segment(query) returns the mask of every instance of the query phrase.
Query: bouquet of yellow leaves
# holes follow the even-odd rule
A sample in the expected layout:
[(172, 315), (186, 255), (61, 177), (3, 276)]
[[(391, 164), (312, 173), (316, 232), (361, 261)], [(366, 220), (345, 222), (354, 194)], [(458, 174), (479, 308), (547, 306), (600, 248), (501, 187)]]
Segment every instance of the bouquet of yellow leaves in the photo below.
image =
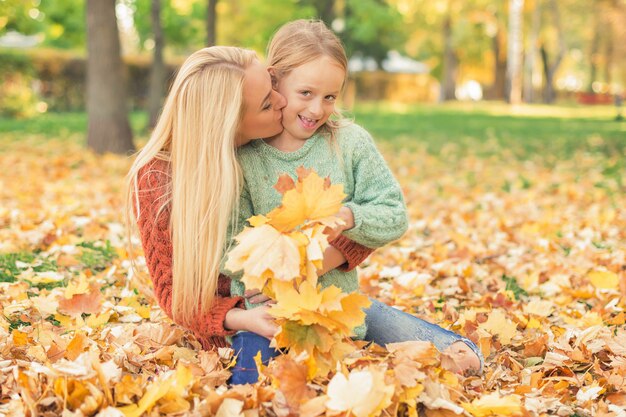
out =
[(364, 323), (365, 315), (362, 309), (368, 307), (370, 303), (367, 297), (356, 293), (346, 294), (333, 285), (323, 289), (318, 284), (318, 271), (322, 266), (324, 252), (329, 244), (325, 229), (341, 224), (342, 220), (336, 216), (345, 197), (342, 185), (331, 185), (329, 179), (323, 179), (316, 172), (300, 167), (297, 171), (298, 177), (296, 183), (287, 173), (281, 176), (275, 187), (283, 196), (281, 205), (265, 215), (255, 216), (248, 219), (251, 226), (244, 229), (236, 238), (238, 244), (229, 254), (226, 267), (232, 271), (243, 270), (242, 281), (248, 289), (257, 288), (277, 302), (271, 306), (270, 312), (276, 319), (279, 330), (272, 342), (273, 347), (288, 349), (290, 355), (304, 357), (308, 368), (308, 377), (324, 376), (347, 354), (354, 349), (347, 341), (356, 327)]

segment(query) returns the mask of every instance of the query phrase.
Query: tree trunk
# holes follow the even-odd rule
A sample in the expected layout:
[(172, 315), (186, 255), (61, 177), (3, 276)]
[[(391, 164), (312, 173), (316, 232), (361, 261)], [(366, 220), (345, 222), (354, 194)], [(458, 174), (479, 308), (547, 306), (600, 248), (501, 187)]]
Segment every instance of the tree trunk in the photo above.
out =
[(552, 103), (554, 100), (553, 79), (553, 75), (549, 61), (548, 53), (544, 44), (542, 42), (540, 49), (542, 60), (544, 72), (543, 100), (546, 103)]
[(115, 11), (115, 0), (87, 0), (86, 14), (87, 26), (87, 102), (88, 122), (87, 143), (88, 147), (99, 153), (110, 152), (123, 154), (133, 151), (132, 133), (128, 120), (124, 74), (124, 69), (120, 54), (120, 44)]
[(525, 62), (524, 91), (524, 97), (526, 102), (530, 103), (534, 102), (534, 82), (533, 84), (534, 77), (535, 61), (537, 53), (537, 43), (541, 20), (541, 5), (540, 0), (535, 0), (532, 16), (532, 23), (530, 37)]
[(494, 18), (496, 21), (496, 32), (492, 39), (492, 48), (494, 56), (494, 79), (491, 91), (491, 98), (497, 100), (504, 100), (506, 93), (506, 75), (507, 63), (506, 56), (501, 49), (504, 42), (502, 38), (502, 29), (498, 21), (498, 16), (494, 14)]
[(612, 80), (612, 72), (614, 49), (614, 42), (612, 21), (610, 19), (607, 23), (608, 28), (605, 28), (606, 33), (605, 40), (606, 45), (605, 49), (604, 70), (604, 82), (610, 87)]
[(553, 21), (558, 39), (558, 50), (556, 58), (553, 63), (549, 63), (549, 55), (545, 43), (542, 43), (541, 48), (541, 55), (543, 59), (544, 75), (545, 75), (544, 84), (544, 103), (553, 103), (555, 99), (554, 81), (554, 77), (561, 63), (566, 51), (565, 43), (560, 20), (560, 16), (556, 0), (550, 0), (550, 9), (553, 17)]
[(216, 45), (216, 25), (217, 19), (216, 8), (218, 0), (208, 0), (207, 15), (207, 46), (212, 46)]
[(150, 81), (150, 86), (148, 102), (149, 119), (148, 128), (153, 128), (156, 124), (161, 108), (163, 95), (165, 90), (165, 65), (163, 57), (164, 39), (163, 31), (160, 18), (161, 12), (161, 0), (151, 0), (151, 16), (154, 38), (154, 51), (153, 60), (151, 68)]
[[(331, 29), (332, 24), (336, 17), (335, 6), (336, 0), (301, 0), (298, 2), (301, 7), (311, 6), (315, 9), (316, 13), (316, 17), (323, 21)], [(349, 7), (347, 4), (343, 7)]]
[(458, 64), (458, 57), (457, 57), (452, 44), (452, 23), (450, 5), (449, 3), (447, 14), (445, 18), (443, 27), (444, 45), (443, 68), (442, 84), (441, 88), (440, 97), (441, 101), (455, 100), (456, 80), (456, 76)]
[(508, 46), (507, 50), (508, 54), (507, 61), (507, 101), (512, 104), (518, 104), (521, 102), (522, 82), (522, 51), (523, 29), (522, 23), (523, 19), (523, 12), (524, 0), (509, 0)]
[(597, 78), (598, 61), (598, 57), (600, 42), (601, 23), (598, 1), (595, 1), (592, 7), (593, 19), (594, 23), (593, 25), (594, 31), (590, 49), (590, 57), (589, 55), (590, 68), (589, 81), (587, 89), (589, 93), (593, 93), (593, 84)]

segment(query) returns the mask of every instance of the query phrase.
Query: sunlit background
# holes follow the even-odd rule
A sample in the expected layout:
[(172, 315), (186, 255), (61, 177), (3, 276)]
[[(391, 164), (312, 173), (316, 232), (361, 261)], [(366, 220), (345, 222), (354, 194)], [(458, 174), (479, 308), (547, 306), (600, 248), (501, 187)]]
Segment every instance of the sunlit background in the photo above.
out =
[[(626, 19), (626, 2), (622, 0), (469, 0), (220, 0), (202, 1), (180, 0), (120, 0), (115, 4), (122, 56), (129, 69), (126, 73), (132, 110), (146, 108), (148, 92), (147, 77), (156, 47), (163, 51), (166, 63), (172, 71), (189, 53), (207, 44), (236, 45), (256, 49), (261, 55), (270, 36), (284, 22), (301, 17), (320, 17), (341, 36), (350, 57), (351, 81), (344, 100), (349, 108), (355, 100), (382, 100), (407, 103), (453, 100), (503, 100), (514, 102), (613, 104), (617, 95), (623, 94), (625, 81)], [(0, 0), (0, 113), (5, 117), (24, 117), (48, 111), (75, 111), (84, 109), (84, 86), (87, 31), (85, 1)], [(159, 29), (151, 13), (157, 4)], [(155, 31), (162, 32), (162, 41), (155, 43)]]

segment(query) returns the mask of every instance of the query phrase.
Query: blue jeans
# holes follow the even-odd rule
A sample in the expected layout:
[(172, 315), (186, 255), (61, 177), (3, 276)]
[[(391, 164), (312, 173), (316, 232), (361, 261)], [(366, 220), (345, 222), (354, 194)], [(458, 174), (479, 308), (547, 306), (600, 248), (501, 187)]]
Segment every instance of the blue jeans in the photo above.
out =
[(268, 339), (255, 333), (244, 331), (235, 334), (232, 338), (232, 348), (236, 357), (235, 365), (232, 370), (232, 375), (228, 382), (233, 385), (247, 384), (251, 384), (258, 381), (258, 372), (254, 357), (261, 351), (262, 364), (267, 364), (271, 358), (276, 356), (281, 353), (269, 346), (270, 342)]
[(379, 345), (384, 346), (389, 343), (394, 343), (408, 341), (430, 341), (441, 352), (457, 341), (461, 341), (467, 344), (477, 355), (480, 359), (482, 372), (484, 361), (481, 351), (474, 342), (458, 334), (394, 308), (386, 304), (370, 298), (371, 306), (365, 310), (367, 330), (365, 340), (374, 342)]
[[(441, 352), (457, 341), (464, 341), (480, 358), (482, 371), (484, 360), (479, 348), (470, 340), (451, 331), (391, 307), (386, 304), (370, 298), (371, 306), (365, 310), (367, 330), (365, 340), (384, 346), (389, 343), (394, 343), (408, 341), (430, 341)], [(277, 356), (280, 352), (269, 346), (270, 341), (262, 336), (249, 332), (240, 332), (232, 337), (232, 347), (237, 357), (229, 383), (236, 384), (256, 383), (258, 379), (258, 372), (254, 361), (254, 357), (260, 350), (263, 363), (267, 364), (271, 358)]]

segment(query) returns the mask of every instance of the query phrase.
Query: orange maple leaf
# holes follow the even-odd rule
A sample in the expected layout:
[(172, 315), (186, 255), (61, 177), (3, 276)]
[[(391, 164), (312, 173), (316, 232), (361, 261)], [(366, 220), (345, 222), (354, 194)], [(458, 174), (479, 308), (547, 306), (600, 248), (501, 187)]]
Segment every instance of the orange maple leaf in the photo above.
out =
[(283, 194), (288, 191), (295, 188), (295, 183), (289, 174), (284, 174), (280, 175), (277, 182), (274, 186), (275, 189), (281, 194)]
[(100, 311), (103, 298), (100, 288), (96, 283), (90, 284), (88, 292), (78, 294), (74, 294), (69, 298), (61, 298), (59, 301), (59, 312), (72, 316), (77, 316), (83, 314), (92, 314)]
[(267, 214), (271, 225), (281, 232), (289, 231), (308, 222), (318, 222), (330, 226), (334, 225), (340, 220), (334, 216), (342, 206), (342, 201), (346, 196), (341, 185), (330, 185), (315, 172), (310, 172), (305, 178), (299, 178), (295, 188), (289, 190), (284, 193), (281, 206)]
[(298, 362), (287, 355), (282, 355), (273, 360), (272, 364), (269, 370), (274, 385), (282, 392), (289, 407), (291, 414), (298, 415), (299, 408), (305, 402), (316, 396), (315, 391), (308, 386), (307, 381), (308, 370), (306, 364)]

